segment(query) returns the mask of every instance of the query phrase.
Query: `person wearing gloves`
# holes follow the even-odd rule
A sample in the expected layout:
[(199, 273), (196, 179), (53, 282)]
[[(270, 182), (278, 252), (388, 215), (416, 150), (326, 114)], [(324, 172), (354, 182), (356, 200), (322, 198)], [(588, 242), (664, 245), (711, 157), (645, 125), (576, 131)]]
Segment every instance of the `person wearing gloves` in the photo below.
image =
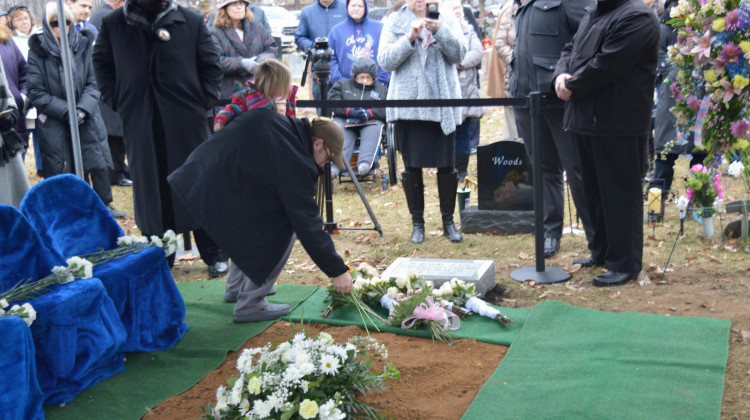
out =
[[(344, 20), (333, 27), (328, 35), (330, 47), (334, 52), (331, 58), (331, 64), (330, 81), (333, 86), (338, 80), (348, 78), (351, 72), (351, 68), (354, 61), (361, 57), (376, 59), (383, 24), (367, 17), (369, 9), (367, 0), (346, 0), (347, 16)], [(377, 81), (387, 85), (390, 79), (390, 74), (378, 66)]]
[[(348, 162), (351, 157), (357, 136), (360, 140), (357, 167), (358, 175), (367, 175), (371, 170), (379, 143), (382, 127), (385, 120), (385, 108), (366, 109), (362, 108), (333, 108), (334, 119), (342, 128), (345, 140), (343, 150), (344, 159)], [(329, 93), (329, 100), (385, 100), (387, 95), (387, 88), (382, 83), (376, 82), (378, 68), (374, 60), (367, 58), (359, 58), (352, 64), (350, 72), (351, 79), (341, 79), (334, 84)], [(339, 172), (344, 169), (331, 164), (332, 177), (338, 176)]]
[[(461, 99), (457, 68), (467, 53), (467, 45), (458, 22), (452, 9), (438, 11), (440, 17), (430, 18), (427, 13), (430, 8), (437, 8), (437, 3), (420, 0), (407, 0), (406, 4), (390, 16), (383, 28), (378, 56), (378, 61), (384, 70), (393, 72), (388, 93), (389, 99)], [(431, 108), (386, 108), (387, 122), (394, 122), (398, 144), (406, 168), (401, 178), (413, 226), (411, 242), (420, 243), (424, 241), (424, 189), (422, 169), (433, 167), (438, 169), (437, 180), (444, 235), (454, 242), (463, 242), (463, 237), (454, 225), (453, 216), (456, 206), (457, 174), (455, 170), (455, 127), (462, 122), (461, 108), (435, 107)]]
[(275, 58), (277, 53), (277, 46), (271, 36), (261, 24), (254, 22), (254, 13), (247, 7), (248, 1), (220, 0), (217, 5), (217, 13), (210, 31), (214, 43), (220, 54), (220, 66), (223, 72), (223, 77), (220, 83), (219, 99), (228, 99), (239, 89), (237, 85), (243, 86), (248, 79), (252, 79), (254, 75), (259, 62), (266, 58)]
[(45, 178), (64, 173), (74, 173), (74, 167), (71, 136), (62, 64), (60, 38), (61, 34), (67, 34), (71, 52), (76, 108), (76, 117), (80, 139), (84, 175), (114, 218), (124, 218), (125, 214), (116, 210), (111, 204), (113, 200), (108, 171), (113, 167), (104, 124), (98, 105), (100, 93), (97, 89), (92, 63), (93, 33), (86, 29), (82, 31), (70, 30), (73, 16), (68, 7), (64, 6), (64, 16), (58, 17), (57, 3), (51, 2), (46, 5), (42, 34), (33, 34), (29, 41), (29, 51), (27, 85), (29, 99), (38, 112), (36, 127), (43, 163), (43, 173)]

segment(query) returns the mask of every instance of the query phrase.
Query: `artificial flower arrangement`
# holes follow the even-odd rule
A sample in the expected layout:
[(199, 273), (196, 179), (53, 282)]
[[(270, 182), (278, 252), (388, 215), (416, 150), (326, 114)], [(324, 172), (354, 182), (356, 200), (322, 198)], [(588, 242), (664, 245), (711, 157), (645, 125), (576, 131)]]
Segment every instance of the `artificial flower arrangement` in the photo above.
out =
[(703, 164), (697, 164), (690, 168), (689, 176), (686, 183), (687, 189), (687, 198), (693, 205), (694, 210), (702, 217), (712, 217), (716, 212), (715, 205), (717, 200), (723, 200), (724, 196), (723, 187), (721, 181), (721, 174), (712, 174)]
[(220, 386), (217, 391), (215, 406), (202, 407), (205, 419), (309, 419), (336, 420), (348, 418), (363, 418), (376, 419), (387, 418), (361, 399), (360, 395), (386, 390), (385, 381), (399, 379), (400, 372), (389, 362), (385, 365), (382, 373), (372, 373), (372, 355), (378, 355), (387, 359), (387, 349), (371, 337), (351, 337), (346, 344), (336, 344), (330, 334), (323, 332), (313, 339), (305, 331), (294, 334), (293, 338), (272, 348), (271, 342), (262, 348), (245, 349), (237, 361), (238, 376), (229, 379), (226, 386)]
[[(672, 110), (676, 118), (680, 142), (690, 132), (695, 132), (695, 147), (706, 150), (716, 164), (712, 171), (718, 170), (719, 160), (713, 156), (732, 152), (739, 153), (746, 166), (750, 155), (750, 126), (748, 122), (750, 110), (747, 106), (750, 96), (750, 78), (748, 61), (750, 57), (750, 0), (681, 0), (672, 10), (670, 24), (678, 29), (678, 39), (676, 44), (669, 47), (668, 54), (670, 63), (679, 68), (678, 78), (669, 85), (675, 95), (676, 105)], [(750, 181), (750, 171), (745, 171), (745, 178)]]
[(14, 305), (7, 311), (8, 302), (29, 301), (48, 292), (53, 286), (69, 283), (78, 279), (87, 279), (93, 277), (93, 267), (137, 253), (154, 246), (163, 248), (167, 257), (175, 252), (181, 240), (173, 231), (169, 230), (165, 234), (163, 238), (152, 236), (150, 242), (146, 237), (126, 236), (118, 238), (118, 247), (111, 250), (102, 250), (94, 253), (71, 257), (66, 260), (67, 266), (59, 266), (53, 267), (50, 274), (38, 280), (28, 279), (20, 282), (6, 291), (0, 293), (0, 317), (14, 315), (19, 316), (25, 320), (29, 326), (36, 318), (36, 313), (30, 304)]
[[(380, 306), (388, 310), (389, 314), (386, 324), (405, 329), (412, 329), (425, 327), (429, 329), (433, 338), (445, 342), (453, 339), (449, 331), (460, 329), (460, 318), (476, 313), (492, 319), (505, 326), (512, 322), (511, 319), (479, 298), (474, 285), (454, 278), (435, 289), (433, 282), (419, 277), (417, 270), (409, 270), (405, 276), (387, 279), (379, 277), (377, 270), (364, 262), (358, 269), (351, 272), (353, 279), (353, 288), (350, 294), (337, 293), (330, 285), (327, 291), (332, 304), (323, 309), (323, 318), (329, 316), (334, 310), (344, 307), (356, 307), (362, 313), (361, 307), (373, 307)], [(372, 322), (372, 317), (367, 318), (363, 317), (363, 323)], [(383, 317), (376, 317), (383, 322)]]

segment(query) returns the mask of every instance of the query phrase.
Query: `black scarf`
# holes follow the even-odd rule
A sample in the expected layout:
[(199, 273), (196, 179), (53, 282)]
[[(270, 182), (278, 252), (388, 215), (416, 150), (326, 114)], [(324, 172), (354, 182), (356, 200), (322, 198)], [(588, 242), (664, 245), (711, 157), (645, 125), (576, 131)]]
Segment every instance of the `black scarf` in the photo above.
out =
[(151, 31), (158, 26), (161, 20), (170, 13), (177, 10), (177, 3), (173, 0), (169, 4), (166, 9), (159, 13), (155, 16), (137, 4), (137, 0), (126, 0), (123, 6), (123, 12), (126, 22), (130, 25), (138, 27), (148, 31)]

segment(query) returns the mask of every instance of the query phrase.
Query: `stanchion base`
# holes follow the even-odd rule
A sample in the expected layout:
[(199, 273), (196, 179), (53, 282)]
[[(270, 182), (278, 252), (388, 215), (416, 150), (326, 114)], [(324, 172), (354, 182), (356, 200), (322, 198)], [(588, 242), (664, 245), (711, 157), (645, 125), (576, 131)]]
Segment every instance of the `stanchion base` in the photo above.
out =
[(536, 267), (532, 266), (533, 267), (524, 267), (514, 270), (510, 275), (511, 278), (516, 281), (523, 282), (527, 280), (532, 280), (538, 283), (549, 284), (563, 282), (570, 280), (572, 276), (571, 274), (559, 267), (545, 267), (545, 271), (541, 272), (536, 271)]

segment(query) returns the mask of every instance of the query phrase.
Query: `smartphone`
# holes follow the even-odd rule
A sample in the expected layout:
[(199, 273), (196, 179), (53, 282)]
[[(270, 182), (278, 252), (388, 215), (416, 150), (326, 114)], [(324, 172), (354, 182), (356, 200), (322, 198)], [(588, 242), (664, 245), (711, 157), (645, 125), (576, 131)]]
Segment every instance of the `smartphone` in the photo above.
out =
[(430, 19), (437, 20), (439, 19), (440, 15), (437, 4), (430, 4), (428, 7), (428, 11), (426, 15), (426, 17)]

